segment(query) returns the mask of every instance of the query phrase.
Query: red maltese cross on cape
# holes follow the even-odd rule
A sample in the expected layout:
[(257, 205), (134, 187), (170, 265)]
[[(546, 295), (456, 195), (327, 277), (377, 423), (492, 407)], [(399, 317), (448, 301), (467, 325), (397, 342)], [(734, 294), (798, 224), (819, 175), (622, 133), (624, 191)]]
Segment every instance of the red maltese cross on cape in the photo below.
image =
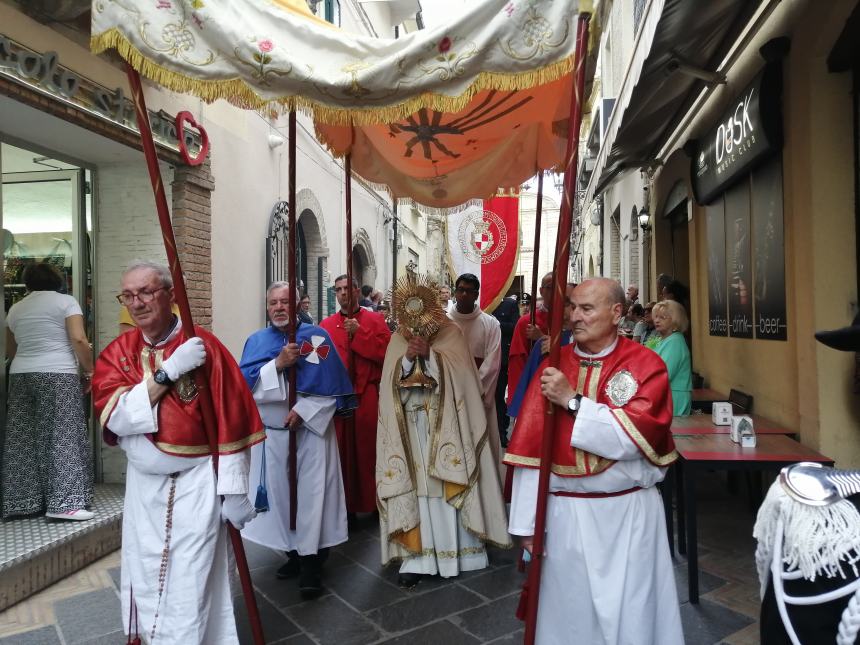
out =
[(307, 362), (314, 364), (319, 364), (321, 360), (325, 360), (330, 352), (330, 346), (325, 343), (325, 336), (313, 335), (310, 341), (303, 341), (300, 350), (300, 355), (304, 357)]

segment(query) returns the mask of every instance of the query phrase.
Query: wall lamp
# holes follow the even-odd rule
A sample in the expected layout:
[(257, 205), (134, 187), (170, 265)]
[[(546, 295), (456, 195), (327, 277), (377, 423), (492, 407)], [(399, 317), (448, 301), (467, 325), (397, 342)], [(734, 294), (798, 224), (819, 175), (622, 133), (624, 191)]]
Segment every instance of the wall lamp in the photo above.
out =
[(651, 228), (650, 215), (647, 209), (643, 206), (639, 212), (637, 217), (638, 223), (643, 232), (648, 232)]
[(268, 135), (267, 141), (270, 149), (273, 149), (280, 146), (284, 144), (286, 140), (285, 138), (277, 134), (272, 133)]
[(726, 75), (723, 73), (707, 70), (696, 66), (686, 62), (677, 56), (673, 56), (667, 63), (665, 68), (667, 75), (673, 74), (677, 72), (689, 76), (699, 79), (710, 85), (724, 84), (727, 82)]

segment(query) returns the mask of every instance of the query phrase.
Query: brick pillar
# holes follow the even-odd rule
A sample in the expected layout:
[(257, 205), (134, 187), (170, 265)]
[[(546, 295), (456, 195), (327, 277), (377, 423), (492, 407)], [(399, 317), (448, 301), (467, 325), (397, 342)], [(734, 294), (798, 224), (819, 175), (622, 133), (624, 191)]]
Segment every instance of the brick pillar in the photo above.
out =
[(190, 305), (194, 322), (210, 330), (212, 322), (212, 297), (211, 280), (212, 272), (211, 249), (211, 194), (214, 188), (214, 181), (210, 171), (211, 167), (209, 158), (201, 166), (177, 166), (174, 172), (174, 180), (172, 184), (173, 223), (177, 247), (185, 278)]

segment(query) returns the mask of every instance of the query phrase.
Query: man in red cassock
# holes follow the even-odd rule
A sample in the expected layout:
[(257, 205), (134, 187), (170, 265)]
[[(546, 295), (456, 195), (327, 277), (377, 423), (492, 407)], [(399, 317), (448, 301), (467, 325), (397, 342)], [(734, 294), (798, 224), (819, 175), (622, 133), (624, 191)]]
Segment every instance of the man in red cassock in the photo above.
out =
[[(127, 634), (145, 632), (158, 643), (194, 644), (238, 642), (229, 579), (226, 520), (239, 529), (256, 514), (247, 497), (250, 447), (266, 438), (256, 406), (234, 359), (213, 334), (195, 327), (196, 337), (188, 339), (171, 307), (174, 301), (172, 277), (166, 267), (150, 262), (135, 262), (124, 272), (118, 301), (126, 306), (138, 328), (121, 335), (103, 350), (95, 364), (92, 393), (106, 443), (120, 446), (128, 458), (122, 536), (121, 598)], [(192, 375), (195, 368), (206, 371), (217, 424), (218, 477), (216, 482), (210, 446), (202, 420), (199, 394)]]
[(549, 311), (552, 295), (553, 273), (548, 273), (541, 279), (540, 294), (544, 305), (537, 305), (535, 311), (535, 324), (531, 324), (530, 314), (523, 315), (517, 322), (513, 332), (508, 361), (508, 393), (506, 402), (509, 406), (513, 396), (516, 391), (519, 380), (527, 362), (529, 354), (532, 348), (532, 343), (537, 341), (549, 333)]
[(662, 500), (655, 487), (677, 456), (671, 434), (672, 406), (667, 371), (659, 356), (633, 341), (618, 336), (618, 324), (626, 303), (624, 291), (616, 281), (600, 278), (587, 280), (574, 289), (570, 319), (575, 343), (562, 347), (559, 368), (548, 367), (546, 359), (526, 393), (504, 462), (514, 467), (509, 533), (521, 536), (524, 549), (532, 549), (546, 400), (557, 404), (547, 506), (545, 547), (535, 641), (544, 645), (568, 644), (575, 633), (577, 642), (603, 644), (684, 645), (678, 600), (667, 539)]
[[(322, 320), (320, 326), (327, 331), (350, 375), (359, 404), (353, 420), (336, 417), (335, 422), (342, 467), (347, 510), (349, 514), (373, 512), (376, 508), (375, 468), (376, 464), (376, 432), (378, 417), (378, 395), (383, 363), (391, 334), (383, 316), (358, 306), (360, 295), (358, 284), (354, 279), (351, 295), (348, 286), (348, 276), (342, 275), (335, 279), (335, 293), (341, 310)], [(350, 424), (354, 424), (354, 432), (348, 430)], [(349, 316), (351, 296), (352, 312)]]

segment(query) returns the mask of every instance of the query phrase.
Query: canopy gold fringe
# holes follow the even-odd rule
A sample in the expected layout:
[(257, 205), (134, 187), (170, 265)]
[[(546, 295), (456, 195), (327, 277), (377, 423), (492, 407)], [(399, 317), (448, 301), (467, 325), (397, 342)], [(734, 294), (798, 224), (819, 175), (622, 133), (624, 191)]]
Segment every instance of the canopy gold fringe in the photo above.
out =
[(438, 94), (424, 94), (393, 105), (374, 108), (343, 108), (326, 105), (302, 96), (290, 96), (266, 99), (257, 94), (247, 82), (239, 78), (215, 80), (190, 77), (169, 69), (149, 59), (116, 28), (91, 36), (91, 49), (96, 55), (112, 48), (143, 76), (171, 90), (195, 95), (209, 103), (221, 98), (241, 108), (259, 109), (276, 105), (284, 112), (295, 109), (311, 114), (319, 122), (339, 126), (385, 124), (397, 121), (424, 108), (442, 112), (455, 113), (465, 108), (474, 96), (483, 90), (516, 91), (551, 83), (570, 73), (573, 68), (573, 57), (567, 57), (540, 69), (511, 74), (482, 72), (463, 93), (455, 97)]

